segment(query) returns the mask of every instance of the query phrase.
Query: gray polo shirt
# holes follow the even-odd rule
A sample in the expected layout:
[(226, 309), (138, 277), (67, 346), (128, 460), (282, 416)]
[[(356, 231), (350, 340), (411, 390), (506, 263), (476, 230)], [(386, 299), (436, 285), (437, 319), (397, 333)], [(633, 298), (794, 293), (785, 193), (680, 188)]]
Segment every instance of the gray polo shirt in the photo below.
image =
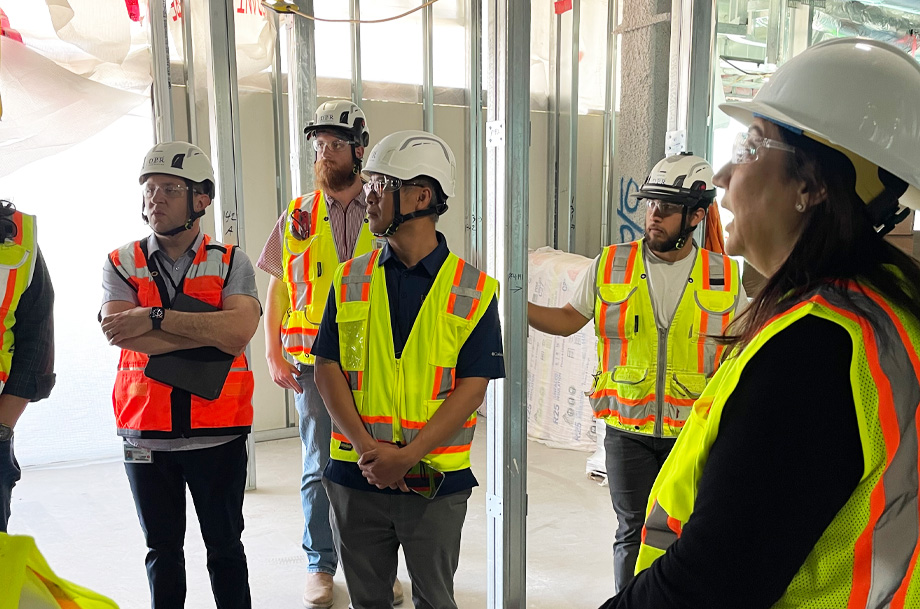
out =
[[(169, 298), (174, 298), (176, 289), (192, 264), (195, 255), (203, 239), (203, 233), (199, 232), (191, 247), (177, 260), (171, 260), (160, 247), (155, 234), (151, 233), (147, 240), (148, 256), (155, 260), (161, 271), (168, 273), (169, 277), (166, 282)], [(259, 300), (252, 263), (246, 254), (240, 248), (236, 248), (229, 275), (222, 291), (222, 298), (243, 294)], [(239, 435), (170, 439), (126, 439), (132, 445), (159, 451), (189, 450), (213, 447), (235, 439)], [(139, 306), (136, 293), (115, 270), (107, 259), (103, 269), (103, 304), (110, 301), (127, 301)]]

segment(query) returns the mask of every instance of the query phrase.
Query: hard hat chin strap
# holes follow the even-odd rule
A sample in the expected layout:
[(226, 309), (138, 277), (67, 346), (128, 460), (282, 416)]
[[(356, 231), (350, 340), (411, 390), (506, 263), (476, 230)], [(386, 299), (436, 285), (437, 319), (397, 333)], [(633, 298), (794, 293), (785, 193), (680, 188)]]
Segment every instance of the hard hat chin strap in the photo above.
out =
[(194, 211), (193, 201), (194, 195), (193, 189), (189, 188), (188, 193), (187, 205), (188, 211), (188, 217), (185, 223), (175, 228), (168, 231), (159, 232), (154, 229), (154, 233), (159, 236), (164, 237), (173, 236), (187, 230), (190, 230), (193, 226), (195, 221), (205, 215), (205, 211)]
[(435, 214), (439, 215), (446, 211), (446, 204), (439, 204), (427, 207), (427, 208), (406, 214), (399, 213), (400, 205), (400, 191), (396, 190), (393, 197), (394, 205), (394, 214), (393, 219), (386, 229), (380, 233), (374, 232), (374, 236), (379, 237), (389, 237), (396, 233), (399, 226), (405, 222), (415, 219)]

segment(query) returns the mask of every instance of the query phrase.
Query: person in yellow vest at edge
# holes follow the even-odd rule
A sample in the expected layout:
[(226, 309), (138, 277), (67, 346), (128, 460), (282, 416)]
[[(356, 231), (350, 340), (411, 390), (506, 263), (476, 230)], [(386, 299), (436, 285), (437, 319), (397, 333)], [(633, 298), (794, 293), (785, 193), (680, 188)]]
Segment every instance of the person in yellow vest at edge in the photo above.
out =
[(110, 599), (78, 585), (63, 579), (56, 575), (38, 549), (33, 538), (28, 536), (12, 535), (0, 532), (0, 609), (117, 609), (118, 605)]
[(665, 158), (656, 164), (635, 196), (647, 202), (644, 237), (638, 241), (605, 247), (576, 285), (572, 300), (563, 307), (545, 307), (528, 302), (528, 324), (545, 333), (567, 336), (579, 330), (593, 317), (598, 338), (598, 368), (589, 398), (596, 417), (605, 421), (606, 467), (612, 504), (618, 520), (613, 547), (615, 590), (621, 589), (632, 579), (648, 495), (656, 476), (685, 423), (692, 404), (718, 367), (722, 349), (715, 342), (747, 299), (740, 281), (738, 264), (729, 258), (697, 247), (691, 236), (715, 197), (712, 168), (705, 159), (685, 153)]
[[(302, 545), (307, 557), (307, 575), (302, 601), (307, 609), (325, 609), (333, 605), (333, 579), (338, 563), (329, 517), (329, 501), (321, 482), (323, 469), (328, 461), (331, 421), (314, 382), (312, 346), (319, 328), (334, 272), (339, 263), (371, 251), (375, 246), (375, 239), (368, 229), (366, 217), (367, 206), (361, 178), (362, 159), (369, 141), (369, 132), (364, 112), (350, 100), (330, 100), (319, 105), (311, 122), (304, 131), (316, 154), (313, 170), (317, 190), (293, 200), (278, 220), (265, 245), (256, 265), (270, 275), (265, 320), (266, 359), (273, 381), (280, 387), (294, 391), (303, 458), (301, 499), (304, 521)], [(399, 579), (394, 579), (394, 605), (403, 602), (403, 591)]]
[(444, 140), (424, 131), (402, 131), (383, 138), (371, 151), (365, 170), (370, 231), (387, 239), (386, 246), (338, 266), (313, 352), (316, 357), (316, 383), (333, 421), (331, 456), (322, 479), (330, 499), (336, 543), (354, 609), (389, 608), (392, 600), (389, 584), (396, 575), (398, 546), (402, 546), (412, 584), (412, 597), (416, 609), (455, 609), (454, 577), (459, 561), (461, 533), (472, 488), (477, 485), (469, 460), (478, 409), (490, 380), (505, 376), (498, 308), (498, 282), (449, 251), (444, 236), (435, 229), (438, 217), (447, 211), (447, 200), (455, 194), (456, 160)]
[(735, 139), (732, 160), (714, 178), (726, 190), (723, 203), (734, 215), (726, 245), (729, 255), (743, 255), (768, 281), (726, 336), (727, 357), (701, 397), (655, 483), (649, 500), (635, 579), (603, 608), (732, 608), (871, 609), (920, 607), (920, 513), (917, 410), (920, 403), (920, 264), (881, 237), (909, 212), (898, 204), (920, 209), (920, 65), (901, 49), (872, 39), (840, 38), (814, 45), (780, 67), (751, 101), (720, 105), (728, 115), (749, 127)]
[[(207, 564), (214, 598), (219, 608), (251, 608), (247, 563), (241, 538), (244, 524), (242, 509), (247, 473), (247, 438), (252, 422), (253, 377), (244, 350), (257, 328), (261, 312), (252, 264), (241, 248), (216, 242), (200, 230), (200, 220), (214, 195), (214, 175), (210, 160), (197, 146), (180, 141), (157, 144), (146, 154), (139, 177), (143, 219), (153, 231), (149, 236), (111, 251), (104, 266), (101, 328), (110, 344), (121, 348), (113, 395), (117, 433), (124, 438), (126, 472), (148, 548), (146, 562), (152, 609), (180, 609), (185, 605), (186, 583), (184, 551), (186, 486), (191, 493), (207, 553)], [(235, 357), (218, 399), (209, 400), (145, 376), (148, 356), (199, 347), (213, 347)], [(180, 293), (218, 309), (210, 312), (188, 312), (171, 308)]]
[(54, 363), (54, 335), (53, 316), (54, 292), (50, 276), (37, 240), (37, 221), (35, 217), (18, 211), (11, 202), (0, 199), (0, 285), (4, 286), (4, 302), (2, 308), (2, 347), (0, 351), (0, 532), (6, 532), (11, 514), (12, 491), (21, 476), (21, 470), (14, 452), (14, 428), (29, 403), (47, 398), (55, 384)]

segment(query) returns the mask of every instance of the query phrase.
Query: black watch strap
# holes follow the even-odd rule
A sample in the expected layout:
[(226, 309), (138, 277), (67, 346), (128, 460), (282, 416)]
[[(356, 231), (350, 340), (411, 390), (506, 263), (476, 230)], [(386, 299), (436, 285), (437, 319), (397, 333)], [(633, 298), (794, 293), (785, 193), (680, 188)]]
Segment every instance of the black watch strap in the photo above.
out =
[(161, 325), (165, 315), (165, 309), (162, 307), (151, 307), (149, 315), (152, 322), (152, 326), (153, 330), (161, 330)]

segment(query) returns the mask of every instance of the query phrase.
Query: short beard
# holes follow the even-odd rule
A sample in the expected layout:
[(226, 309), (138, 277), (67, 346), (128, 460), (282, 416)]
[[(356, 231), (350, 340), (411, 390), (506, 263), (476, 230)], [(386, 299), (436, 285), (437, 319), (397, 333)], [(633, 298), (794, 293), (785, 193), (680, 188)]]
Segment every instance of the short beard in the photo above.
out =
[(353, 165), (342, 167), (337, 167), (329, 161), (325, 159), (319, 159), (314, 164), (314, 174), (317, 188), (324, 191), (339, 192), (347, 189), (352, 186), (357, 178)]
[(669, 237), (665, 239), (654, 238), (650, 236), (647, 229), (644, 234), (644, 242), (651, 251), (661, 253), (673, 251), (681, 237), (680, 233)]

